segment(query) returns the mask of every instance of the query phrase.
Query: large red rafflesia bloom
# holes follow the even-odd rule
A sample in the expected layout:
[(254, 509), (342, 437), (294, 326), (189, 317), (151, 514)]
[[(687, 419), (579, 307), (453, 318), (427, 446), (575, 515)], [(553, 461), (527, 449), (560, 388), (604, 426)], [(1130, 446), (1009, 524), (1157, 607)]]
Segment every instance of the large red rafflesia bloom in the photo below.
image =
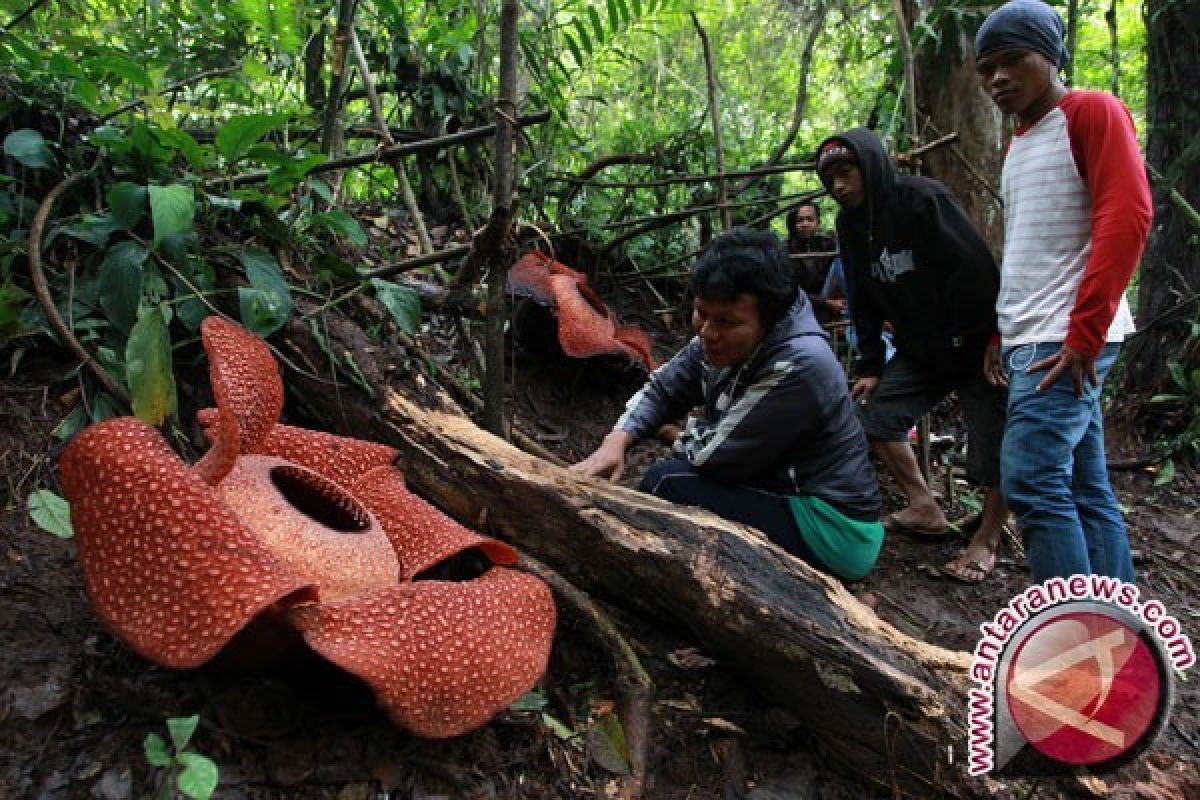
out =
[[(510, 569), (518, 555), (508, 544), (476, 535), (407, 490), (391, 447), (278, 424), (284, 393), (277, 366), (264, 342), (231, 322), (210, 316), (201, 327), (217, 407), (198, 415), (213, 446), (192, 468), (180, 460), (155, 428), (133, 418), (111, 419), (86, 428), (69, 444), (58, 465), (71, 508), (87, 590), (101, 622), (139, 654), (166, 667), (193, 668), (210, 660), (255, 618), (281, 620), (295, 627), (314, 650), (366, 682), (396, 723), (428, 738), (453, 736), (477, 728), (528, 690), (546, 669), (556, 614), (550, 591), (538, 578)], [(425, 579), (423, 573), (472, 548), (492, 563), (480, 577), (463, 581)]]

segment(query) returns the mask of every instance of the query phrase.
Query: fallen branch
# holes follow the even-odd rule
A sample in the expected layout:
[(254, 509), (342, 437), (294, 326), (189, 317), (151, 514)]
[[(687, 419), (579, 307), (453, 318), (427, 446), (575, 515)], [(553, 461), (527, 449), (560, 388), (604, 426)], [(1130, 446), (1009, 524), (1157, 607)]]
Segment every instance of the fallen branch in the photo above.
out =
[(579, 617), (588, 623), (594, 636), (612, 659), (616, 671), (617, 703), (627, 746), (631, 773), (623, 782), (621, 797), (630, 800), (641, 798), (645, 787), (647, 752), (650, 741), (650, 706), (653, 700), (655, 689), (652, 679), (641, 663), (637, 655), (609, 617), (583, 592), (556, 572), (527, 554), (523, 554), (518, 567), (537, 576), (551, 587), (560, 603), (567, 605)]
[(678, 175), (665, 178), (646, 181), (617, 181), (611, 182), (595, 181), (568, 176), (549, 176), (551, 180), (566, 182), (598, 188), (653, 188), (677, 184), (702, 183), (740, 177), (759, 176), (799, 171), (810, 171), (815, 169), (815, 162), (800, 162), (745, 170), (702, 174)]

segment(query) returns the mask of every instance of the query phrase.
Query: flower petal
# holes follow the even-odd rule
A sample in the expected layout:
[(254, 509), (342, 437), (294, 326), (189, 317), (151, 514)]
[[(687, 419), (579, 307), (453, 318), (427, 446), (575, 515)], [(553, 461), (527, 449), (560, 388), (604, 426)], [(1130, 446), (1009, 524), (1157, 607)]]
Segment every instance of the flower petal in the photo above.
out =
[(251, 452), (279, 418), (284, 400), (282, 381), (274, 358), (265, 342), (236, 324), (213, 314), (205, 319), (201, 327), (202, 342), (210, 360), (210, 380), (217, 407), (230, 409), (236, 415), (240, 432), (240, 452)]
[(400, 472), (390, 466), (375, 469), (363, 476), (353, 488), (353, 495), (377, 517), (392, 543), (401, 564), (401, 580), (406, 581), (444, 560), (476, 546), (495, 564), (508, 566), (516, 563), (518, 555), (512, 547), (499, 540), (483, 537), (465, 527), (423, 499), (409, 491)]
[(526, 692), (544, 673), (553, 636), (555, 609), (551, 593), (544, 583), (528, 574), (495, 567), (481, 577), (467, 582), (420, 581), (332, 603), (311, 604), (289, 608), (288, 615), (314, 650), (368, 683), (394, 721), (419, 735), (432, 738), (453, 737), (479, 727)]
[(133, 418), (113, 418), (87, 428), (70, 443), (59, 462), (60, 475), (71, 509), (87, 591), (102, 622), (140, 655), (166, 666), (186, 669), (208, 661), (248, 622), (274, 603), (314, 599), (311, 584), (279, 562), (217, 497), (214, 491), (178, 459), (155, 428)]
[(351, 488), (367, 471), (392, 464), (398, 453), (391, 447), (361, 440), (284, 425), (275, 425), (260, 443), (254, 452), (286, 459), (309, 469), (347, 488)]

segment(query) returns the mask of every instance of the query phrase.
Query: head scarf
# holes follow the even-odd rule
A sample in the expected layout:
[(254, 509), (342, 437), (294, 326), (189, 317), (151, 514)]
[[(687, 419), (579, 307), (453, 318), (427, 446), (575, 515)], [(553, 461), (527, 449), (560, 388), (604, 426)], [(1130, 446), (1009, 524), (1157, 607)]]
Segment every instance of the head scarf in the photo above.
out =
[(1061, 69), (1069, 62), (1069, 54), (1063, 41), (1064, 25), (1056, 10), (1040, 0), (1012, 0), (994, 11), (986, 18), (976, 35), (975, 42), (976, 59), (993, 52), (1008, 49), (1023, 49), (1038, 52)]

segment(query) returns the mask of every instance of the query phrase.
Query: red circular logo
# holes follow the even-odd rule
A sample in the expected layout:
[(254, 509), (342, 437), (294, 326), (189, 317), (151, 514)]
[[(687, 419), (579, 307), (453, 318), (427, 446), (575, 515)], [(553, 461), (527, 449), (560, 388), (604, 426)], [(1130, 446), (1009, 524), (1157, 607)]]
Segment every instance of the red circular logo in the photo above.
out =
[(1100, 613), (1078, 611), (1061, 615), (1039, 626), (1022, 642), (1011, 660), (1006, 679), (1006, 690), (1011, 717), (1025, 740), (1049, 758), (1073, 765), (1093, 765), (1119, 756), (1137, 745), (1154, 722), (1160, 703), (1162, 684), (1154, 654), (1138, 634), (1116, 618)]

